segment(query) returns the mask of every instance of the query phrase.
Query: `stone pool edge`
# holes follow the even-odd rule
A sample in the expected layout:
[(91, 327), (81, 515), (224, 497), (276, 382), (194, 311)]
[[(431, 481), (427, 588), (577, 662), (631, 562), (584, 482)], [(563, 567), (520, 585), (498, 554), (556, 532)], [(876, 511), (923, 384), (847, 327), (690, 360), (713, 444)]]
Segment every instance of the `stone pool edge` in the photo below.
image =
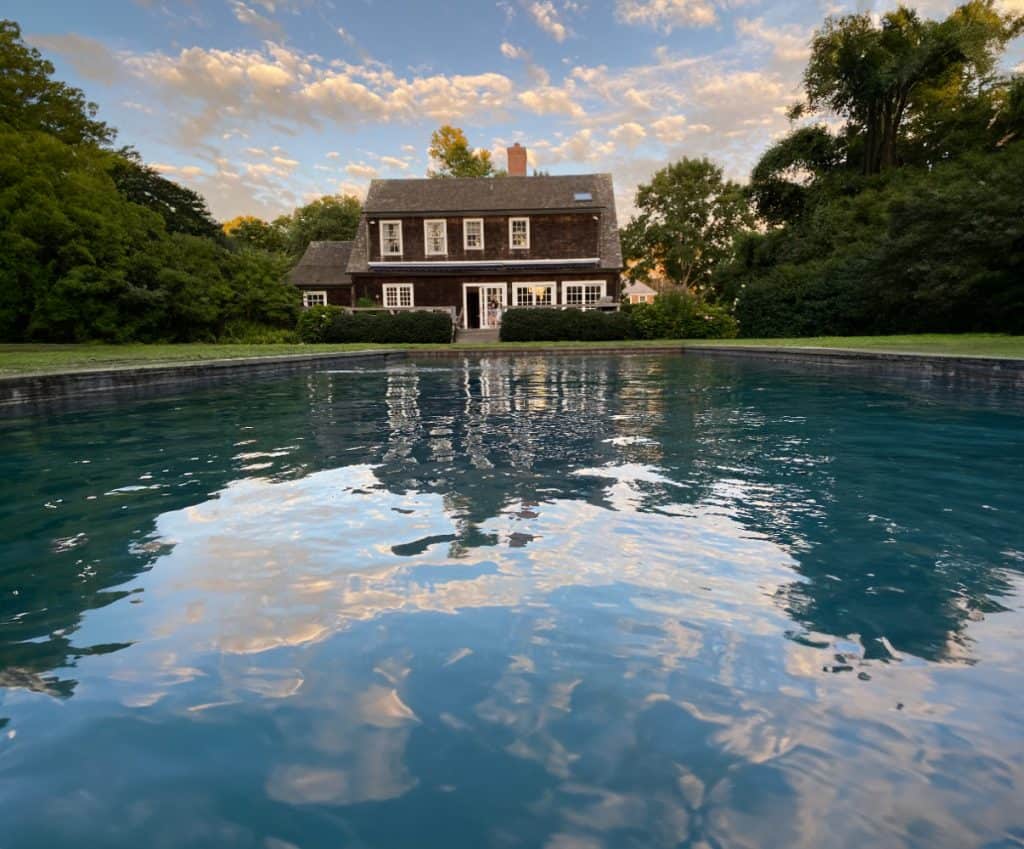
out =
[(272, 375), (304, 370), (311, 366), (356, 360), (424, 358), (429, 359), (448, 359), (468, 356), (628, 355), (636, 356), (691, 353), (702, 355), (756, 358), (772, 361), (943, 377), (965, 377), (988, 382), (1009, 383), (1024, 389), (1024, 359), (906, 352), (875, 351), (841, 348), (723, 345), (704, 345), (697, 343), (680, 343), (644, 347), (608, 346), (586, 348), (554, 345), (548, 348), (524, 348), (510, 344), (508, 348), (480, 347), (456, 347), (440, 349), (377, 349), (225, 359), (146, 366), (113, 367), (57, 373), (0, 376), (0, 408), (30, 406), (155, 387), (199, 385), (237, 375)]

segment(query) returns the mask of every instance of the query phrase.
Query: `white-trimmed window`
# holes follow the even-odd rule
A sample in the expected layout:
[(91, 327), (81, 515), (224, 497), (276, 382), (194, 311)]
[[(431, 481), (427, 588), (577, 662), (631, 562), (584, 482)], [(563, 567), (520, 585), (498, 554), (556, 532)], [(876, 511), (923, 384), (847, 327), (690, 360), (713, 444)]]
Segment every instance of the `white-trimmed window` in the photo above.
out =
[(530, 219), (527, 217), (514, 217), (509, 219), (509, 245), (511, 249), (518, 250), (530, 249)]
[(482, 218), (470, 219), (471, 218), (463, 219), (463, 232), (464, 250), (484, 250), (484, 222)]
[(380, 246), (381, 256), (401, 256), (403, 253), (402, 222), (399, 220), (382, 220), (379, 224)]
[(573, 282), (563, 282), (562, 286), (563, 292), (563, 304), (571, 306), (590, 306), (595, 304), (606, 296), (606, 281), (575, 281)]
[(529, 283), (513, 283), (513, 306), (522, 307), (531, 307), (552, 306), (555, 302), (555, 282), (531, 282)]
[(307, 308), (315, 306), (327, 306), (327, 292), (322, 290), (320, 291), (302, 291), (302, 301), (303, 307)]
[(432, 255), (446, 255), (448, 251), (447, 248), (447, 223), (445, 219), (428, 219), (424, 221), (424, 234), (425, 254), (429, 256)]
[(414, 306), (413, 283), (400, 283), (398, 284), (383, 284), (383, 305), (388, 308), (410, 307)]

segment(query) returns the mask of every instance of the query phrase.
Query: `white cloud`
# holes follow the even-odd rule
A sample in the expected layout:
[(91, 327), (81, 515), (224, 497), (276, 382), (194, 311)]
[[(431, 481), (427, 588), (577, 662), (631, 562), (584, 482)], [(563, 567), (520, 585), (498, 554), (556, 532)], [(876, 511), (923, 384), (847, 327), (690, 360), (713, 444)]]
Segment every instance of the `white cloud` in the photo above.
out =
[(721, 0), (661, 0), (616, 0), (615, 9), (618, 19), (626, 24), (647, 26), (669, 33), (676, 27), (706, 27), (715, 24), (718, 19), (716, 6), (721, 5)]
[(612, 141), (598, 142), (592, 130), (588, 128), (580, 131), (555, 146), (542, 140), (532, 145), (538, 149), (537, 158), (538, 163), (542, 165), (554, 164), (564, 162), (584, 163), (602, 159), (611, 155), (616, 148)]
[(340, 153), (336, 151), (330, 151), (325, 155), (327, 159), (336, 159), (340, 158)]
[[(235, 17), (240, 23), (254, 27), (268, 37), (281, 38), (283, 34), (282, 26), (260, 14), (240, 0), (231, 0), (230, 4)], [(273, 11), (272, 6), (269, 11)]]
[(507, 58), (514, 59), (522, 58), (527, 54), (523, 49), (508, 42), (502, 42), (500, 49), (501, 53)]
[(345, 172), (352, 177), (367, 179), (375, 177), (378, 172), (376, 168), (370, 165), (363, 163), (349, 163), (345, 168)]
[(526, 8), (537, 25), (557, 42), (562, 43), (568, 35), (568, 29), (559, 19), (558, 13), (551, 0), (535, 0)]
[(667, 145), (677, 144), (683, 140), (687, 133), (687, 122), (685, 117), (681, 115), (670, 115), (654, 121), (650, 126), (658, 140)]
[(570, 80), (566, 88), (550, 86), (543, 86), (520, 93), (518, 97), (519, 102), (530, 111), (538, 115), (563, 115), (575, 118), (583, 117), (585, 113), (582, 107), (574, 101), (572, 95), (573, 87)]
[(202, 175), (204, 172), (201, 167), (192, 165), (182, 166), (177, 166), (172, 164), (160, 163), (152, 163), (151, 167), (159, 173), (189, 178), (193, 178)]
[(380, 156), (378, 161), (383, 165), (394, 169), (405, 170), (409, 168), (409, 164), (407, 161), (391, 156)]
[(627, 122), (617, 126), (609, 132), (610, 138), (617, 144), (625, 147), (628, 149), (633, 149), (643, 141), (647, 134), (643, 126), (635, 122)]
[(768, 26), (762, 17), (758, 19), (741, 19), (736, 22), (736, 32), (758, 46), (764, 46), (770, 49), (774, 58), (781, 62), (806, 63), (810, 55), (810, 41), (814, 31), (798, 26), (774, 27)]

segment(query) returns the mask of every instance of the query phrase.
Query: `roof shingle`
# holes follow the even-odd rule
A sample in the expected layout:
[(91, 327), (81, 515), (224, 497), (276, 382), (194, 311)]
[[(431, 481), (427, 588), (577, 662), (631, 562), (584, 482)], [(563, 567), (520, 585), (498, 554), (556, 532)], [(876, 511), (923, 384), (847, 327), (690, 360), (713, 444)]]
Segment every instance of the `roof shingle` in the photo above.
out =
[(346, 272), (354, 242), (350, 241), (315, 241), (310, 243), (302, 257), (289, 274), (289, 281), (295, 286), (319, 286), (328, 287), (348, 285), (352, 283), (352, 277)]

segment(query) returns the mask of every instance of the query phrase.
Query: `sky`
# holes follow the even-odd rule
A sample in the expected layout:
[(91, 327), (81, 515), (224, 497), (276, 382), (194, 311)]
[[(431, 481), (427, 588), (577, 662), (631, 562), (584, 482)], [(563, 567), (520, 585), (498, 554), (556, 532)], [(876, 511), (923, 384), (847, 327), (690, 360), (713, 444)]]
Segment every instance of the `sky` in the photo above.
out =
[[(629, 216), (636, 187), (662, 166), (683, 156), (711, 156), (735, 179), (744, 179), (761, 151), (787, 130), (786, 108), (798, 100), (810, 36), (826, 15), (857, 11), (877, 13), (895, 5), (889, 0), (449, 0), (438, 2), (386, 0), (5, 0), (3, 15), (20, 23), (24, 37), (56, 65), (58, 77), (80, 87), (100, 106), (100, 117), (119, 130), (118, 143), (131, 145), (164, 174), (201, 192), (220, 220), (244, 213), (271, 218), (317, 197), (341, 192), (363, 196), (371, 178), (425, 177), (430, 134), (445, 122), (462, 127), (474, 146), (490, 149), (498, 165), (505, 166), (505, 148), (517, 140), (528, 148), (531, 167), (554, 173), (612, 172), (622, 220)], [(928, 16), (943, 16), (956, 4), (951, 0), (918, 0), (909, 4)], [(1010, 68), (1024, 61), (1020, 39), (1007, 54)], [(1024, 0), (1000, 0), (1004, 8), (1024, 12)]]

